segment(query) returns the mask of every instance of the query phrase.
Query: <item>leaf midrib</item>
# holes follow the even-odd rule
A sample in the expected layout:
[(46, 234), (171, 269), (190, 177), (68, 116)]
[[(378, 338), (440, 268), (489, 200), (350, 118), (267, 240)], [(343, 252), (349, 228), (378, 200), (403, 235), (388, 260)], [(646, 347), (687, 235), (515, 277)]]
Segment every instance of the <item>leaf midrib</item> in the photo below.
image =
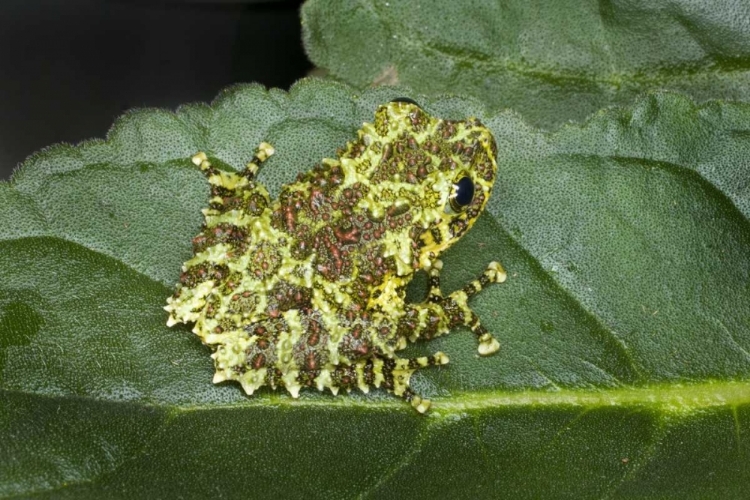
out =
[[(723, 407), (732, 408), (750, 404), (750, 381), (723, 380), (698, 383), (679, 383), (650, 385), (639, 387), (604, 389), (567, 389), (552, 391), (515, 391), (497, 390), (455, 393), (450, 396), (432, 398), (433, 408), (432, 413), (440, 416), (451, 415), (460, 415), (468, 411), (499, 410), (522, 407), (547, 408), (585, 408), (589, 411), (604, 408), (648, 408), (671, 413), (687, 413), (711, 407)], [(147, 409), (166, 411), (173, 417), (183, 413), (207, 411), (268, 409), (281, 407), (292, 408), (353, 408), (369, 410), (400, 410), (412, 412), (411, 408), (396, 397), (373, 401), (358, 397), (322, 395), (293, 399), (287, 395), (279, 392), (268, 394), (262, 398), (249, 398), (241, 403), (180, 405), (131, 400), (131, 401), (114, 400), (76, 395), (53, 395), (0, 388), (0, 394), (5, 396), (20, 395), (42, 399), (89, 402), (111, 405), (126, 405)]]

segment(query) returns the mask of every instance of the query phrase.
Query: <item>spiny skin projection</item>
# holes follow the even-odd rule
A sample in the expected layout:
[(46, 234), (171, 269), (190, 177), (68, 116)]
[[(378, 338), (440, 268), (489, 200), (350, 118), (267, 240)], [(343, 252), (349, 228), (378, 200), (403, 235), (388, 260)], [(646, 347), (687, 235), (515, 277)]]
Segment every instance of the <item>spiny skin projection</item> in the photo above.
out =
[[(295, 399), (303, 386), (336, 393), (340, 390), (383, 388), (402, 397), (423, 414), (431, 404), (409, 388), (410, 376), (419, 368), (449, 362), (443, 353), (411, 359), (399, 358), (396, 352), (418, 339), (432, 339), (462, 325), (470, 328), (478, 339), (480, 355), (489, 355), (499, 350), (499, 343), (488, 333), (466, 302), (488, 284), (505, 281), (506, 272), (494, 261), (479, 278), (445, 297), (440, 290), (441, 254), (468, 231), (487, 204), (496, 174), (496, 144), (490, 132), (476, 119), (453, 121), (434, 118), (406, 99), (379, 106), (373, 123), (366, 123), (335, 159), (326, 159), (282, 189), (278, 200), (271, 202), (267, 190), (255, 180), (259, 165), (275, 152), (269, 144), (261, 143), (256, 156), (240, 174), (215, 168), (203, 152), (192, 159), (206, 173), (212, 192), (202, 231), (193, 241), (194, 256), (184, 264), (181, 282), (165, 308), (170, 314), (168, 325), (194, 323), (193, 332), (214, 350), (215, 382), (237, 380), (249, 395), (262, 386), (285, 387)], [(405, 288), (419, 268), (429, 272), (430, 290), (424, 303), (405, 303)]]

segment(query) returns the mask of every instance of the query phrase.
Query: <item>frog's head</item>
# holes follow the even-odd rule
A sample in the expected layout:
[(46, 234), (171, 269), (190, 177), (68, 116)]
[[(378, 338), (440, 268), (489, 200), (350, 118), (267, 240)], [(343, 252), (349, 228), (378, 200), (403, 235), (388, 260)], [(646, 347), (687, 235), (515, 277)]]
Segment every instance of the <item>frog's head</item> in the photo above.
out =
[[(397, 177), (413, 195), (409, 201), (409, 211), (419, 230), (412, 232), (412, 238), (417, 238), (419, 268), (425, 268), (469, 230), (483, 210), (490, 196), (497, 170), (496, 157), (497, 149), (492, 133), (475, 118), (460, 120), (444, 120), (431, 117), (411, 99), (399, 99), (378, 108), (373, 126), (381, 137), (385, 138), (383, 156), (391, 165), (392, 172), (383, 176), (383, 183)], [(383, 172), (382, 168), (373, 172), (377, 182), (377, 174)], [(391, 157), (399, 157), (395, 162)]]
[[(379, 257), (377, 262), (393, 260), (396, 266), (395, 275), (405, 276), (420, 268), (428, 268), (435, 259), (469, 230), (487, 204), (496, 175), (496, 146), (492, 133), (476, 119), (446, 120), (435, 118), (410, 99), (400, 99), (378, 107), (373, 123), (365, 123), (358, 133), (358, 137), (340, 152), (339, 160), (330, 160), (330, 169), (337, 169), (340, 195), (334, 198), (338, 206), (351, 205), (351, 211), (343, 215), (336, 238), (353, 247), (350, 251)], [(395, 281), (383, 279), (391, 285)]]

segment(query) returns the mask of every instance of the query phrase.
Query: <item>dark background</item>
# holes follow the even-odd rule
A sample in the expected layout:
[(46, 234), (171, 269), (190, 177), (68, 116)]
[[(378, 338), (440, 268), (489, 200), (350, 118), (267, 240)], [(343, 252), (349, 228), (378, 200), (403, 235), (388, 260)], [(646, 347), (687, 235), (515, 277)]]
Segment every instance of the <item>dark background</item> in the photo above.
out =
[(254, 82), (285, 89), (312, 69), (302, 49), (299, 15), (300, 1), (180, 0), (0, 0), (0, 180), (7, 180), (18, 164), (35, 151), (58, 142), (76, 143), (92, 137), (103, 138), (113, 122), (124, 110), (135, 107), (160, 107), (173, 109), (187, 102), (212, 100), (222, 88), (237, 82)]

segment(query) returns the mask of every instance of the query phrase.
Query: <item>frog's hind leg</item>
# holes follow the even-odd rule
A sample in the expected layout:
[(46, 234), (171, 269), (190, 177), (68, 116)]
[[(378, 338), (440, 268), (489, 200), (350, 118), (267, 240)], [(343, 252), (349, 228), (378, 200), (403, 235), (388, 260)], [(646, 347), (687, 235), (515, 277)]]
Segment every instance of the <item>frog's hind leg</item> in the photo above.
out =
[(407, 401), (420, 413), (424, 413), (429, 409), (431, 402), (415, 393), (410, 386), (410, 378), (416, 370), (430, 366), (443, 365), (449, 362), (447, 355), (437, 351), (434, 355), (414, 358), (390, 358), (379, 355), (360, 360), (352, 365), (341, 364), (336, 367), (331, 374), (330, 387), (334, 394), (342, 388), (348, 391), (356, 387), (366, 393), (369, 392), (370, 387), (381, 387)]

